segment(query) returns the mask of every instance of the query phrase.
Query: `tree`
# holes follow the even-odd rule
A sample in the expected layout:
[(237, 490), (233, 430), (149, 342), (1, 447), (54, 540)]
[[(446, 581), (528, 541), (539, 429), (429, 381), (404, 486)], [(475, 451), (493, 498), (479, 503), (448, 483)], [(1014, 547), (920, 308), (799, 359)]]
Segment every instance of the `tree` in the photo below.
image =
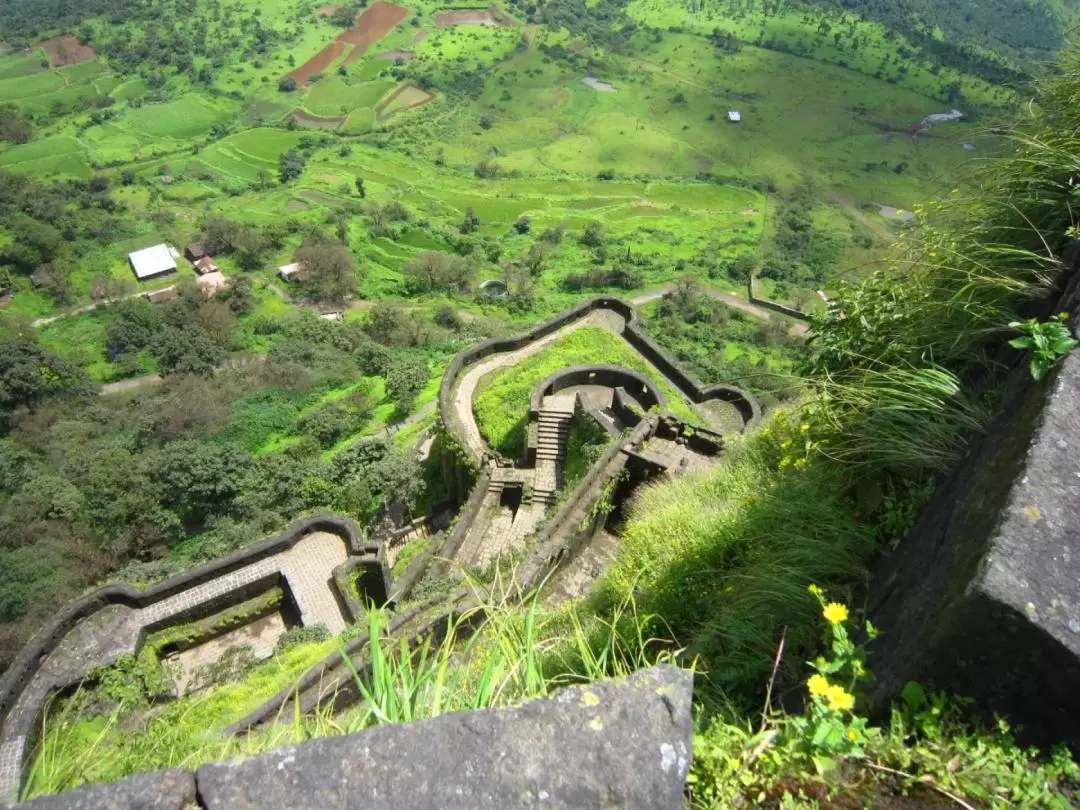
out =
[(525, 259), (524, 263), (528, 270), (531, 277), (535, 278), (541, 275), (546, 267), (546, 251), (543, 242), (537, 242), (530, 246), (530, 250)]
[(338, 302), (355, 293), (357, 286), (356, 264), (352, 255), (343, 245), (321, 236), (307, 241), (300, 247), (295, 255), (295, 260), (301, 267), (296, 276), (296, 285), (315, 301)]
[(279, 92), (292, 92), (296, 90), (298, 85), (296, 79), (291, 76), (286, 76), (279, 81), (278, 88)]
[(407, 354), (395, 358), (386, 374), (386, 391), (399, 413), (405, 414), (411, 411), (416, 398), (428, 381), (430, 373), (426, 360), (415, 355)]
[(514, 225), (514, 228), (518, 234), (524, 235), (529, 233), (531, 229), (531, 219), (527, 216), (523, 215), (518, 218)]
[(279, 160), (279, 177), (282, 183), (286, 183), (300, 177), (305, 169), (307, 160), (301, 152), (294, 148), (291, 148), (282, 154)]
[(23, 117), (18, 107), (13, 104), (0, 105), (0, 141), (7, 141), (14, 144), (21, 144), (32, 140), (34, 132), (32, 124)]
[(190, 325), (185, 327), (170, 327), (163, 330), (149, 347), (157, 362), (159, 370), (165, 375), (179, 373), (209, 375), (223, 359), (224, 352), (205, 330), (197, 326)]
[(462, 234), (469, 234), (478, 230), (480, 226), (481, 222), (475, 211), (471, 206), (466, 209), (465, 217), (459, 229)]
[(365, 182), (363, 177), (357, 176), (355, 179), (355, 186), (360, 197), (362, 198), (366, 198), (366, 193)]
[(402, 269), (408, 284), (414, 290), (426, 292), (445, 290), (466, 291), (470, 286), (473, 273), (473, 268), (465, 258), (434, 251), (426, 251), (418, 257), (406, 263)]
[(601, 222), (593, 221), (587, 224), (580, 238), (580, 243), (585, 246), (590, 247), (599, 247), (603, 245), (604, 239), (604, 227)]
[(123, 300), (109, 309), (112, 317), (106, 328), (106, 350), (111, 355), (143, 349), (150, 345), (161, 331), (163, 320), (161, 311), (143, 297)]
[(4, 425), (6, 417), (16, 408), (22, 406), (33, 408), (50, 398), (59, 397), (69, 398), (89, 396), (96, 392), (96, 387), (82, 371), (58, 356), (28, 340), (16, 339), (12, 340), (0, 340), (0, 428)]
[(209, 514), (226, 510), (235, 496), (250, 464), (250, 458), (246, 452), (232, 444), (191, 439), (182, 439), (170, 442), (145, 458), (141, 465), (142, 471), (154, 485), (161, 505), (173, 511), (186, 523), (202, 524)]

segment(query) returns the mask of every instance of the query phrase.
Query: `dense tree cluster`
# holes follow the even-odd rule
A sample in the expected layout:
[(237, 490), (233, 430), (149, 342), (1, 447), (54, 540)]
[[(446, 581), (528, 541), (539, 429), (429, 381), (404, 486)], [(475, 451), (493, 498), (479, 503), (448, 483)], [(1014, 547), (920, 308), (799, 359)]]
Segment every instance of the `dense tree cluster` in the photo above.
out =
[(0, 171), (0, 287), (5, 286), (5, 280), (14, 274), (29, 275), (41, 269), (35, 279), (62, 302), (71, 296), (70, 269), (73, 259), (89, 243), (108, 244), (133, 234), (131, 223), (123, 217), (124, 207), (110, 196), (108, 178), (96, 177), (90, 180), (69, 180), (49, 185), (41, 184), (26, 176)]
[[(399, 408), (408, 409), (431, 376), (424, 356), (398, 347), (431, 340), (431, 323), (421, 334), (413, 316), (379, 315), (370, 322), (330, 323), (307, 311), (255, 325), (272, 344), (265, 360), (234, 368), (214, 368), (236, 336), (236, 319), (229, 299), (207, 299), (194, 287), (172, 301), (153, 306), (141, 298), (121, 300), (105, 310), (107, 351), (118, 358), (147, 352), (166, 376), (160, 387), (140, 389), (128, 398), (102, 398), (81, 370), (34, 342), (34, 330), (10, 315), (0, 319), (0, 667), (55, 603), (65, 601), (87, 586), (117, 573), (140, 581), (160, 577), (233, 550), (306, 513), (328, 509), (370, 521), (385, 502), (409, 506), (423, 487), (420, 466), (390, 443), (363, 439), (325, 459), (321, 452), (366, 429), (376, 404), (374, 375), (385, 377), (388, 396)], [(292, 436), (284, 452), (262, 452), (274, 436)], [(345, 396), (324, 396), (346, 387)]]

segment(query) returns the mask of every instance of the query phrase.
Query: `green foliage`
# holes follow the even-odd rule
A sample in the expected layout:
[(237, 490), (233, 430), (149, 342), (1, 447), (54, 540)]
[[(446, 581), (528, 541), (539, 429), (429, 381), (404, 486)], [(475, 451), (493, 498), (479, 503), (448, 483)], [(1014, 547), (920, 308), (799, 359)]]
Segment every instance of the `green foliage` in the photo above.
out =
[(302, 153), (295, 149), (289, 149), (279, 157), (279, 178), (282, 183), (287, 183), (298, 178), (302, 175), (307, 163), (307, 159)]
[(1064, 322), (1068, 317), (1068, 313), (1062, 313), (1055, 319), (1041, 322), (1031, 319), (1025, 322), (1010, 322), (1009, 327), (1022, 332), (1022, 336), (1009, 341), (1010, 346), (1031, 351), (1030, 370), (1031, 376), (1037, 381), (1043, 379), (1051, 367), (1060, 359), (1068, 354), (1078, 345), (1078, 341), (1073, 338)]
[[(852, 584), (860, 575), (862, 563), (875, 547), (873, 529), (858, 522), (853, 505), (828, 468), (780, 466), (781, 442), (767, 426), (763, 432), (730, 445), (725, 463), (702, 477), (684, 478), (643, 490), (631, 505), (615, 563), (605, 572), (594, 595), (594, 607), (601, 612), (630, 591), (644, 611), (661, 616), (675, 638), (702, 661), (709, 689), (719, 689), (731, 699), (754, 701), (761, 685), (767, 681), (776, 645), (786, 628), (786, 654), (780, 674), (783, 684), (796, 678), (790, 663), (808, 658), (817, 641), (817, 604), (806, 588), (815, 581), (836, 589)], [(781, 526), (784, 542), (775, 542)]]
[(386, 387), (388, 396), (395, 405), (399, 413), (408, 413), (412, 408), (417, 397), (426, 384), (430, 376), (430, 371), (426, 360), (421, 357), (410, 354), (403, 354), (395, 357), (386, 373)]
[[(870, 806), (900, 792), (931, 801), (930, 793), (966, 808), (969, 800), (989, 808), (1070, 808), (1080, 795), (1080, 770), (1065, 749), (1055, 750), (1047, 758), (1034, 749), (1020, 749), (1010, 736), (1008, 726), (1000, 719), (995, 730), (972, 726), (964, 715), (965, 702), (936, 693), (931, 699), (917, 683), (906, 684), (902, 702), (893, 707), (887, 726), (874, 726), (856, 712), (854, 686), (873, 677), (865, 665), (866, 651), (852, 641), (846, 605), (826, 602), (823, 590), (810, 586), (829, 626), (828, 654), (816, 657), (810, 666), (817, 671), (806, 680), (810, 701), (801, 713), (790, 714), (765, 708), (757, 731), (748, 723), (716, 716), (694, 737), (694, 760), (688, 781), (693, 806), (712, 809), (743, 805), (812, 808), (824, 801)], [(875, 630), (867, 623), (867, 638), (872, 638)]]
[(288, 629), (280, 636), (275, 647), (275, 653), (281, 653), (293, 646), (324, 642), (331, 638), (332, 634), (324, 624), (317, 624), (313, 625), (300, 625)]
[(347, 248), (341, 244), (321, 236), (319, 238), (309, 239), (297, 250), (295, 260), (302, 267), (295, 277), (296, 284), (304, 293), (315, 301), (340, 303), (356, 291), (358, 279), (355, 260)]
[(82, 371), (54, 354), (29, 341), (16, 339), (0, 341), (0, 430), (6, 427), (8, 416), (18, 407), (35, 407), (52, 398), (78, 398), (94, 394), (94, 387)]

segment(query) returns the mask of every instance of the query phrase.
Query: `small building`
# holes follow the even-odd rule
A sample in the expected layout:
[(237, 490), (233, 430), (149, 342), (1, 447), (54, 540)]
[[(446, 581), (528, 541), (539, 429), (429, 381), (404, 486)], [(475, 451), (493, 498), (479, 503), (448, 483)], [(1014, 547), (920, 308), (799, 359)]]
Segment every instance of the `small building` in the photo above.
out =
[(204, 256), (193, 263), (196, 271), (200, 276), (215, 273), (220, 273), (220, 269), (210, 256)]
[(207, 255), (204, 244), (201, 242), (193, 242), (185, 247), (185, 255), (187, 259), (193, 263), (197, 263), (201, 259)]
[(176, 284), (171, 286), (145, 293), (145, 297), (151, 304), (156, 304), (177, 298), (181, 292)]
[(213, 297), (219, 290), (227, 288), (229, 285), (228, 279), (220, 270), (202, 275), (197, 279), (197, 283), (204, 295), (208, 298)]
[(320, 315), (320, 318), (327, 321), (338, 322), (343, 321), (343, 316), (342, 312), (338, 311), (325, 313)]
[(289, 282), (293, 279), (300, 270), (302, 266), (298, 263), (292, 263), (279, 267), (277, 275), (281, 278), (282, 281)]
[(179, 254), (172, 246), (165, 244), (160, 244), (128, 254), (129, 260), (137, 279), (141, 281), (175, 272), (177, 268), (176, 260)]
[(732, 123), (740, 123), (742, 119), (742, 115), (740, 111), (729, 111), (727, 114), (728, 121)]

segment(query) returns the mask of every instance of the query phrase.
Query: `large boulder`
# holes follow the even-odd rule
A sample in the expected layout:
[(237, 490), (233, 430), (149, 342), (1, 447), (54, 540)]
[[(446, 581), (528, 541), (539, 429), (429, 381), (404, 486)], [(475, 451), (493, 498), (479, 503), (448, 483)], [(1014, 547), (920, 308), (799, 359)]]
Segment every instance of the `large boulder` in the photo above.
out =
[(1023, 360), (1009, 377), (998, 417), (986, 436), (977, 441), (958, 470), (940, 483), (932, 500), (900, 547), (876, 572), (870, 600), (871, 616), (883, 631), (871, 662), (878, 677), (878, 703), (881, 708), (910, 680), (960, 696), (975, 698), (975, 706), (987, 714), (999, 713), (1021, 724), (1023, 740), (1045, 744), (1063, 741), (1080, 750), (1080, 528), (1080, 354), (1068, 356), (1044, 382), (1033, 381)]
[(552, 808), (614, 807), (655, 810), (683, 808), (683, 790), (691, 755), (691, 675), (669, 666), (643, 671), (627, 679), (565, 689), (552, 698), (533, 701), (517, 708), (453, 714), (405, 725), (377, 727), (355, 735), (323, 739), (246, 760), (204, 766), (196, 773), (200, 796), (207, 810), (397, 809), (440, 810), (491, 808)]
[(456, 713), (409, 724), (381, 726), (348, 736), (320, 739), (247, 759), (203, 766), (195, 773), (176, 770), (131, 777), (110, 785), (87, 786), (56, 797), (44, 797), (19, 806), (20, 810), (213, 810), (375, 810), (381, 809), (440, 810), (487, 808), (548, 808), (618, 807), (627, 810), (681, 810), (692, 745), (692, 674), (664, 665), (639, 672), (628, 678), (563, 689), (550, 698), (535, 700), (515, 708)]

